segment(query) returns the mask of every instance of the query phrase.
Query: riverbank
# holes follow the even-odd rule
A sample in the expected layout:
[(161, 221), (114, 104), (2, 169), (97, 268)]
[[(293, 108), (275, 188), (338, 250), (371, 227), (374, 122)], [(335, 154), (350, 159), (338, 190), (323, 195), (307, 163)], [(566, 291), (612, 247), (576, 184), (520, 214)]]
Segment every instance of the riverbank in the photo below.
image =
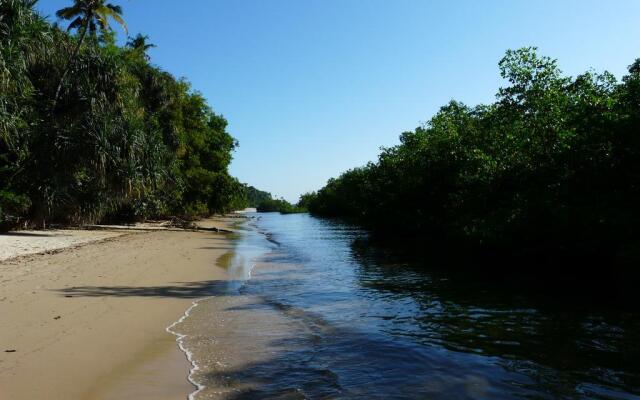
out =
[[(50, 399), (170, 399), (183, 398), (195, 389), (187, 379), (190, 365), (176, 344), (176, 338), (165, 329), (181, 317), (194, 300), (207, 296), (212, 285), (227, 279), (225, 270), (216, 266), (216, 260), (233, 248), (229, 239), (222, 233), (161, 230), (126, 234), (78, 247), (73, 247), (51, 254), (23, 256), (0, 262), (0, 398), (13, 400), (45, 398)], [(200, 222), (203, 227), (228, 228), (235, 219), (220, 219)]]

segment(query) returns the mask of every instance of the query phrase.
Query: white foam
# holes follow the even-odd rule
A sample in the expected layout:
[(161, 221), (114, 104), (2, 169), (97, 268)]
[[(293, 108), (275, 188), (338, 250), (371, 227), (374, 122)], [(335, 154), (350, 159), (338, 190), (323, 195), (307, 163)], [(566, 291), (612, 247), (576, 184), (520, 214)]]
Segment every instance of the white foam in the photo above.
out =
[(184, 340), (188, 335), (177, 332), (173, 328), (182, 323), (185, 319), (189, 317), (193, 309), (198, 306), (200, 302), (215, 299), (211, 295), (210, 297), (206, 297), (193, 301), (191, 305), (180, 318), (165, 329), (167, 332), (176, 336), (176, 341), (181, 351), (185, 354), (187, 359), (191, 363), (191, 368), (187, 377), (188, 381), (198, 389), (188, 395), (188, 400), (194, 400), (196, 395), (206, 387), (194, 379), (194, 373), (200, 369), (195, 360), (194, 355), (184, 344)]
[(194, 400), (196, 395), (206, 387), (198, 382), (193, 378), (194, 373), (200, 369), (194, 360), (193, 353), (186, 348), (183, 343), (187, 335), (174, 331), (173, 328), (182, 323), (187, 318), (188, 318), (192, 310), (197, 306), (200, 301), (209, 299), (211, 298), (204, 298), (192, 302), (192, 304), (185, 312), (181, 318), (166, 328), (166, 331), (176, 336), (176, 340), (180, 349), (184, 352), (188, 360), (191, 364), (191, 368), (187, 379), (198, 389), (188, 395), (188, 400)]
[[(176, 336), (176, 341), (180, 349), (186, 355), (187, 359), (191, 364), (191, 368), (187, 379), (197, 388), (197, 390), (188, 395), (188, 400), (194, 400), (196, 395), (205, 388), (205, 385), (201, 384), (194, 379), (194, 373), (200, 369), (200, 368), (194, 359), (194, 354), (184, 346), (184, 339), (188, 336), (175, 331), (173, 328), (182, 323), (185, 319), (189, 317), (191, 312), (201, 301), (213, 299), (215, 297), (205, 297), (194, 301), (193, 300), (192, 304), (178, 320), (166, 328), (166, 331)], [(251, 279), (253, 269), (255, 268), (258, 255), (254, 255), (247, 262), (246, 258), (236, 253), (234, 261), (231, 265), (230, 271), (239, 269), (241, 273), (239, 278), (244, 281)], [(261, 252), (262, 256), (267, 252)]]

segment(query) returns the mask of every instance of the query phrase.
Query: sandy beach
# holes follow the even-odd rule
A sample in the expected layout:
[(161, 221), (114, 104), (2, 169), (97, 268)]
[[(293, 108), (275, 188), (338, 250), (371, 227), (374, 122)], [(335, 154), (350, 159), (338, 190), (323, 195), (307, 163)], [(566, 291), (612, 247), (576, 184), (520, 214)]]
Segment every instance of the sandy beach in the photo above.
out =
[[(176, 337), (165, 329), (179, 319), (195, 300), (206, 296), (211, 285), (227, 279), (226, 271), (216, 265), (216, 260), (232, 249), (231, 243), (225, 235), (211, 232), (161, 231), (145, 232), (100, 232), (100, 238), (66, 244), (67, 248), (51, 254), (28, 255), (0, 261), (0, 400), (67, 399), (182, 399), (195, 389), (187, 379), (191, 365), (176, 344)], [(205, 225), (227, 228), (233, 219), (205, 221)], [(55, 232), (42, 232), (55, 238)]]

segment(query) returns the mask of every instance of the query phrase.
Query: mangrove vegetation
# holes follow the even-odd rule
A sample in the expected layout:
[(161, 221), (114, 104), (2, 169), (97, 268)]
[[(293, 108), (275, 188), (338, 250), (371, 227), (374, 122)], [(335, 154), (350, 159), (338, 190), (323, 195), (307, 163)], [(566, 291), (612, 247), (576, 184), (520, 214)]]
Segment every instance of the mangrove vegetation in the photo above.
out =
[(426, 123), (413, 131), (400, 134), (400, 145), (383, 149), (377, 161), (345, 172), (317, 192), (302, 197), (311, 214), (346, 219), (364, 226), (376, 233), (415, 239), (421, 245), (454, 245), (457, 249), (472, 248), (544, 258), (577, 255), (622, 259), (637, 258), (640, 244), (640, 59), (628, 67), (628, 74), (619, 81), (610, 73), (587, 72), (575, 77), (563, 76), (555, 60), (538, 55), (534, 47), (508, 51), (498, 65), (506, 85), (498, 91), (495, 102), (472, 107), (452, 100)]

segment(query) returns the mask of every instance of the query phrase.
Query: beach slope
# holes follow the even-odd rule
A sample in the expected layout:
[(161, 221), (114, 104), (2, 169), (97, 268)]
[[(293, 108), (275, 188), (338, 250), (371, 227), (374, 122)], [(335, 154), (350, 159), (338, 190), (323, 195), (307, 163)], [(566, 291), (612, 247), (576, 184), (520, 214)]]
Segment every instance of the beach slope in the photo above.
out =
[[(194, 389), (187, 379), (190, 365), (176, 345), (175, 337), (164, 329), (181, 317), (193, 301), (209, 295), (211, 286), (226, 280), (226, 271), (216, 266), (216, 259), (232, 249), (231, 243), (225, 235), (208, 232), (174, 231), (158, 231), (121, 236), (52, 254), (28, 256), (0, 262), (0, 400), (43, 399), (181, 399)], [(209, 222), (219, 227), (226, 227), (225, 221)]]

